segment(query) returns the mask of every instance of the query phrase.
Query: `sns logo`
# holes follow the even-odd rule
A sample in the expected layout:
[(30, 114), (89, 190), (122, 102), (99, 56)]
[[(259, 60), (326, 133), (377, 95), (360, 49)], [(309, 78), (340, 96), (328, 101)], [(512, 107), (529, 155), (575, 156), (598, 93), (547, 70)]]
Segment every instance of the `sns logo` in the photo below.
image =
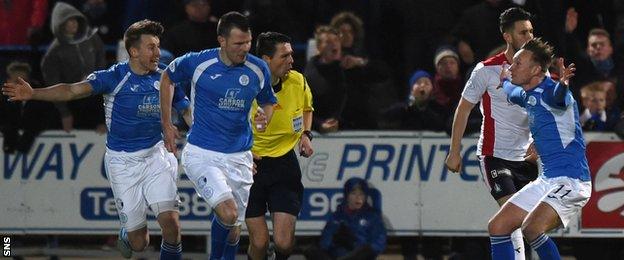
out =
[(7, 236), (2, 238), (3, 246), (3, 256), (6, 257), (11, 257), (11, 238)]
[(623, 210), (619, 212), (620, 216), (624, 216), (624, 210), (621, 209), (624, 205), (624, 153), (610, 159), (601, 167), (596, 175), (594, 184), (595, 192), (606, 192), (606, 194), (599, 199), (597, 205), (599, 210), (606, 212), (612, 212), (618, 210)]

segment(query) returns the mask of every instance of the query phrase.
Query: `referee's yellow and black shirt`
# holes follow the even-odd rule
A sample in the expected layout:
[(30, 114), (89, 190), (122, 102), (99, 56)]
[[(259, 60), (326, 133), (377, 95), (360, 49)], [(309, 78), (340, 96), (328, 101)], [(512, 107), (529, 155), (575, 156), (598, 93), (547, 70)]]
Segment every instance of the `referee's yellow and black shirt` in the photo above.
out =
[[(252, 151), (255, 155), (270, 157), (278, 157), (285, 154), (294, 148), (302, 134), (304, 129), (303, 116), (303, 111), (313, 111), (311, 90), (302, 74), (291, 69), (281, 80), (279, 84), (273, 87), (278, 103), (273, 106), (273, 114), (270, 122), (265, 132), (257, 132), (254, 126), (253, 131), (254, 141)], [(250, 112), (253, 116), (257, 110), (257, 103), (254, 101)]]

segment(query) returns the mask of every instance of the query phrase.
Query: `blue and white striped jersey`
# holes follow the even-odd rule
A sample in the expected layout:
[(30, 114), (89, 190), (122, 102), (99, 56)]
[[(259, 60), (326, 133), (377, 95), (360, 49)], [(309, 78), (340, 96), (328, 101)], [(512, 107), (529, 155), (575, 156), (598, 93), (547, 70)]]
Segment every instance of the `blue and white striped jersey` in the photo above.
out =
[(579, 120), (579, 114), (577, 106), (571, 92), (564, 86), (546, 76), (540, 84), (533, 89), (526, 91), (506, 80), (503, 85), (505, 91), (508, 95), (508, 100), (523, 107), (527, 110), (529, 119), (529, 127), (542, 163), (544, 176), (551, 178), (565, 176), (586, 181), (590, 180), (588, 164), (585, 154), (585, 145), (581, 126)]
[[(127, 61), (113, 65), (109, 69), (94, 72), (87, 77), (87, 81), (93, 87), (93, 94), (103, 94), (104, 98), (106, 125), (108, 129), (107, 140), (107, 147), (112, 150), (117, 151), (133, 152), (151, 147), (162, 140), (160, 117), (159, 84), (162, 69), (143, 75), (138, 75), (132, 72)], [(186, 109), (190, 103), (181, 89), (174, 94), (174, 107), (179, 111)]]
[(193, 124), (188, 135), (188, 142), (204, 149), (225, 153), (233, 153), (250, 150), (253, 144), (250, 116), (250, 109), (254, 98), (261, 105), (277, 103), (270, 82), (270, 74), (267, 64), (262, 60), (248, 53), (245, 63), (228, 66), (221, 61), (219, 55), (219, 48), (215, 48), (186, 54), (176, 59), (167, 67), (166, 71), (173, 83), (177, 83), (191, 80), (191, 92), (190, 96), (193, 119)]

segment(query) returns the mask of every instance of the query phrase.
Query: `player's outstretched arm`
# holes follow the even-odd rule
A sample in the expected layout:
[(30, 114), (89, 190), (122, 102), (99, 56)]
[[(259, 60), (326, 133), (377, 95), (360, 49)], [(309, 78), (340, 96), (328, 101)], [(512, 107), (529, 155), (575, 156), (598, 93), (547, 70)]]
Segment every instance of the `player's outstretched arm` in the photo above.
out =
[(18, 83), (4, 83), (2, 90), (3, 95), (8, 96), (10, 101), (40, 100), (47, 101), (66, 101), (83, 98), (89, 96), (93, 91), (92, 86), (86, 81), (69, 84), (63, 83), (44, 88), (33, 89), (28, 82), (24, 81), (22, 78), (18, 78)]
[(574, 63), (569, 64), (566, 68), (563, 57), (557, 60), (557, 64), (559, 71), (560, 76), (559, 80), (559, 84), (556, 85), (552, 93), (554, 105), (558, 106), (563, 108), (568, 106), (571, 102), (571, 100), (567, 100), (567, 95), (569, 83), (570, 78), (574, 77), (576, 68)]
[(468, 119), (471, 111), (475, 105), (462, 97), (456, 109), (452, 126), (451, 141), (451, 146), (447, 157), (445, 162), (446, 166), (450, 171), (455, 172), (459, 172), (461, 168), (461, 162), (462, 158), (460, 153), (461, 151), (461, 140), (464, 134)]
[(573, 76), (574, 78), (575, 74), (576, 68), (574, 63), (569, 64), (566, 68), (563, 58), (558, 58), (557, 63), (560, 75), (560, 83), (566, 86), (569, 86), (569, 81)]
[(174, 87), (168, 75), (167, 71), (163, 71), (160, 82), (160, 101), (161, 123), (163, 131), (163, 137), (165, 146), (168, 151), (175, 154), (177, 150), (175, 139), (179, 137), (179, 133), (177, 129), (172, 122), (172, 103), (173, 97)]

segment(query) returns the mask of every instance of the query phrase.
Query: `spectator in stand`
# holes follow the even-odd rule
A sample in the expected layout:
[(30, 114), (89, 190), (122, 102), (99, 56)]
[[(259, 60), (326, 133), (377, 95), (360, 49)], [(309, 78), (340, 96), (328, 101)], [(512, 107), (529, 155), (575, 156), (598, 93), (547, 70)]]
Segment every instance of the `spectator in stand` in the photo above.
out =
[(422, 70), (418, 70), (411, 75), (408, 86), (408, 96), (407, 101), (400, 102), (383, 111), (381, 118), (392, 122), (391, 124), (396, 128), (404, 130), (422, 130), (441, 131), (445, 129), (446, 121), (449, 109), (439, 104), (434, 99), (432, 95), (433, 85), (430, 74)]
[(376, 259), (377, 255), (384, 251), (386, 244), (387, 235), (381, 212), (368, 203), (368, 198), (370, 190), (368, 183), (363, 179), (355, 177), (346, 181), (343, 190), (344, 194), (343, 201), (331, 215), (326, 224), (321, 234), (320, 244), (319, 242), (320, 249), (314, 246), (304, 251), (307, 260), (324, 259), (361, 260)]
[[(597, 80), (610, 80), (619, 86), (618, 81), (618, 71), (621, 71), (622, 66), (622, 62), (617, 54), (615, 54), (610, 35), (605, 29), (599, 28), (591, 29), (587, 37), (587, 47), (583, 50), (576, 34), (578, 22), (578, 15), (574, 9), (569, 9), (567, 13), (565, 26), (567, 47), (566, 52), (566, 59), (576, 64), (577, 70), (575, 77), (571, 79), (571, 90), (577, 99), (579, 96), (579, 91), (581, 87)], [(621, 103), (621, 97), (624, 93), (621, 89), (616, 90), (617, 103)]]
[(322, 133), (333, 132), (338, 131), (347, 97), (347, 84), (344, 73), (340, 65), (342, 57), (339, 33), (336, 29), (328, 26), (320, 26), (315, 33), (315, 38), (318, 51), (318, 55), (314, 56), (307, 64), (304, 73), (307, 79), (313, 95), (313, 102), (315, 109), (315, 114), (313, 122), (313, 129)]
[[(15, 151), (26, 154), (32, 146), (36, 137), (46, 126), (48, 116), (46, 113), (52, 105), (39, 101), (24, 101), (10, 102), (3, 95), (0, 99), (0, 112), (3, 116), (0, 122), (0, 130), (3, 136), (3, 153), (13, 154)], [(39, 84), (31, 79), (30, 75), (31, 71), (31, 67), (26, 63), (14, 61), (7, 66), (6, 71), (8, 78), (7, 83), (17, 83), (19, 77), (35, 86), (39, 86)], [(21, 135), (19, 130), (22, 130)]]
[(333, 132), (342, 129), (377, 129), (377, 120), (373, 117), (375, 109), (370, 92), (373, 86), (384, 86), (388, 77), (379, 69), (368, 64), (360, 64), (356, 65), (346, 61), (342, 51), (342, 47), (338, 30), (328, 26), (320, 26), (316, 32), (316, 43), (319, 54), (311, 58), (306, 67), (305, 74), (309, 81), (314, 98), (314, 102), (316, 110), (313, 129), (322, 132)]
[[(104, 46), (100, 38), (90, 26), (85, 16), (72, 6), (63, 2), (58, 2), (52, 12), (51, 29), (55, 38), (41, 61), (41, 68), (46, 85), (54, 85), (59, 83), (83, 81), (93, 71), (104, 69), (106, 65)], [(83, 99), (56, 103), (61, 116), (63, 130), (68, 132), (74, 129), (95, 129), (99, 133), (107, 132), (104, 122), (103, 100), (101, 95), (93, 96)]]
[(47, 18), (48, 12), (47, 6), (49, 2), (46, 0), (4, 0), (0, 2), (0, 45), (24, 45), (29, 43), (29, 37), (43, 26)]
[(162, 43), (163, 48), (171, 52), (174, 56), (178, 57), (188, 52), (213, 48), (218, 46), (216, 34), (217, 20), (214, 16), (211, 16), (211, 6), (209, 0), (184, 0), (184, 9), (187, 16), (187, 19), (175, 25), (169, 30), (165, 32)]
[[(351, 12), (341, 12), (332, 17), (331, 26), (339, 32), (342, 56), (340, 65), (344, 73), (347, 84), (347, 100), (344, 111), (342, 129), (377, 129), (377, 120), (371, 120), (372, 116), (379, 111), (380, 107), (377, 104), (388, 96), (397, 97), (394, 92), (387, 91), (392, 85), (388, 81), (390, 72), (385, 71), (386, 65), (379, 62), (369, 62), (366, 53), (364, 43), (364, 33), (363, 22), (358, 16)], [(378, 94), (377, 100), (371, 101), (372, 93)], [(382, 91), (375, 91), (379, 88), (386, 90), (386, 92)]]
[(440, 47), (435, 55), (434, 62), (436, 70), (433, 83), (433, 96), (437, 103), (449, 109), (449, 111), (456, 106), (459, 101), (464, 85), (464, 81), (461, 73), (460, 72), (460, 64), (459, 55), (452, 49), (448, 47)]
[(583, 87), (580, 91), (582, 99), (582, 105), (584, 109), (579, 118), (583, 130), (590, 131), (612, 131), (619, 118), (619, 109), (612, 107), (608, 108), (607, 93), (606, 87), (609, 87), (610, 81), (603, 85), (603, 82), (595, 82)]
[(366, 64), (366, 52), (364, 44), (364, 32), (362, 20), (357, 16), (351, 12), (342, 12), (335, 15), (332, 19), (330, 25), (331, 26), (340, 32), (340, 38), (342, 47), (342, 51), (345, 60), (344, 65), (348, 68), (354, 66), (362, 66)]

